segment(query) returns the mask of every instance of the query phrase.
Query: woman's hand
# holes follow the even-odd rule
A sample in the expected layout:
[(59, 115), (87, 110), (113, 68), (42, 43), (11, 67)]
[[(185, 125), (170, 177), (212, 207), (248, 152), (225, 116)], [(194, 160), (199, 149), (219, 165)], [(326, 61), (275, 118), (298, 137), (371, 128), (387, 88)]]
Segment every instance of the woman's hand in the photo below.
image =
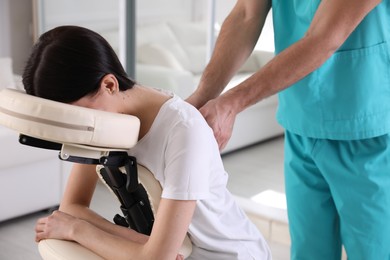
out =
[[(84, 227), (88, 226), (93, 228), (92, 229), (98, 230), (94, 225), (90, 225), (88, 222), (65, 213), (60, 211), (54, 211), (51, 215), (43, 218), (38, 219), (35, 229), (36, 233), (35, 241), (39, 243), (40, 240), (52, 238), (52, 239), (75, 240), (73, 236), (75, 228), (75, 225), (82, 224), (77, 227), (85, 226)], [(100, 240), (99, 238), (101, 236), (91, 236), (91, 232), (85, 232), (78, 230), (86, 235), (86, 240), (93, 244), (100, 249), (104, 248), (100, 243), (105, 240), (104, 238)], [(126, 240), (122, 237), (110, 236), (111, 239), (115, 237), (115, 238), (120, 239), (113, 242), (119, 245), (120, 248), (125, 248)], [(104, 254), (99, 252), (91, 246), (85, 245), (81, 243), (82, 245), (96, 253), (104, 256)], [(136, 243), (132, 243), (133, 245), (137, 245), (137, 250), (133, 249), (132, 250), (130, 246), (130, 251), (137, 252), (135, 251), (140, 251), (140, 244)], [(184, 260), (184, 256), (180, 254), (176, 254), (176, 260)], [(103, 249), (106, 254), (108, 251), (111, 256), (115, 255), (109, 250)], [(123, 252), (113, 250), (113, 252), (118, 252), (120, 256)], [(99, 233), (103, 236), (108, 233)], [(124, 242), (125, 244), (119, 243), (117, 242)], [(99, 241), (95, 241), (96, 237)], [(122, 251), (126, 252), (125, 249)]]
[(53, 238), (54, 239), (72, 240), (72, 234), (74, 226), (78, 221), (83, 221), (79, 219), (60, 211), (54, 211), (51, 215), (43, 218), (38, 219), (35, 229), (36, 234), (35, 238), (36, 242), (38, 242), (43, 239)]

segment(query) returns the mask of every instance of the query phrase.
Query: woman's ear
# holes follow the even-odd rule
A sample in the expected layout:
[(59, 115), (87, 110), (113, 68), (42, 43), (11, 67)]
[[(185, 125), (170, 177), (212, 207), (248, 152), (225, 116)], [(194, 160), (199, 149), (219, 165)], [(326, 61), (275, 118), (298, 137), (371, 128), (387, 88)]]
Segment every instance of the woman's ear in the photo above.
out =
[(119, 91), (119, 83), (114, 74), (106, 74), (102, 79), (100, 83), (100, 90), (109, 92), (111, 94), (115, 93)]

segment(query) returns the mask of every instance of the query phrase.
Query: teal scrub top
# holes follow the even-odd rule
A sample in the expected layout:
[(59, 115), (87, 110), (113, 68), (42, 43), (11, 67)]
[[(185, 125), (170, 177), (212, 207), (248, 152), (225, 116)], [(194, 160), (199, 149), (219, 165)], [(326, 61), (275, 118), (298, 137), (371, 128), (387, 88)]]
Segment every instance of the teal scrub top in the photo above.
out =
[[(341, 140), (352, 140), (369, 138), (390, 133), (390, 0), (384, 0), (366, 16), (341, 47), (319, 68), (292, 86), (279, 93), (279, 105), (277, 115), (278, 122), (287, 130), (296, 134), (308, 137)], [(320, 3), (320, 0), (272, 0), (273, 21), (275, 36), (275, 48), (276, 54), (293, 44), (304, 36)], [(293, 67), (290, 73), (294, 73)]]

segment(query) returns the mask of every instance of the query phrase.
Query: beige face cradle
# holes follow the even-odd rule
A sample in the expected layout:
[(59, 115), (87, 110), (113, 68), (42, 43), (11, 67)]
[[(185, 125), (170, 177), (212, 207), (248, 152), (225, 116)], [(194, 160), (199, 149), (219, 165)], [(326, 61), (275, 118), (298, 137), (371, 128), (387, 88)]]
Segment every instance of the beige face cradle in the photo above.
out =
[[(113, 159), (112, 154), (128, 155), (126, 151), (137, 143), (140, 125), (139, 119), (133, 116), (107, 112), (66, 104), (29, 95), (13, 89), (2, 89), (0, 93), (0, 124), (12, 129), (22, 134), (19, 142), (39, 147), (60, 149), (60, 158), (67, 161), (86, 162), (98, 164), (97, 171), (102, 179), (102, 172), (104, 173), (105, 163)], [(67, 241), (48, 239), (39, 242), (39, 249), (41, 256), (45, 259), (81, 259), (86, 260), (103, 259), (77, 243)], [(136, 183), (140, 182), (145, 188), (154, 216), (161, 197), (161, 187), (154, 175), (145, 168), (139, 165), (135, 165), (136, 177)], [(187, 236), (180, 251), (185, 257), (190, 255), (192, 248), (191, 242)], [(114, 174), (124, 176), (122, 173), (127, 173), (127, 185), (129, 185), (130, 175), (123, 165), (118, 165), (118, 170), (114, 170)], [(112, 166), (106, 169), (112, 169)]]
[(20, 91), (9, 89), (5, 89), (1, 91), (0, 100), (0, 123), (5, 126), (24, 134), (45, 140), (68, 144), (86, 145), (103, 149), (128, 149), (134, 146), (137, 142), (140, 124), (139, 119), (133, 116), (96, 110), (53, 101), (28, 95)]

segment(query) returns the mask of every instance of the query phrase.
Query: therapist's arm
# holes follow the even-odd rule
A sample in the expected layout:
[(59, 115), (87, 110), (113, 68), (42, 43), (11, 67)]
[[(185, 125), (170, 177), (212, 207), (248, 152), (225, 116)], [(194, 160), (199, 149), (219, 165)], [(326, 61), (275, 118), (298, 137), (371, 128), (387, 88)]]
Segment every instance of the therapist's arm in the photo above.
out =
[(363, 19), (373, 8), (381, 2), (380, 0), (323, 0), (320, 5), (306, 34), (302, 39), (283, 51), (257, 72), (240, 84), (217, 98), (209, 102), (200, 110), (212, 128), (221, 149), (225, 146), (230, 137), (236, 115), (248, 107), (284, 89), (298, 81), (319, 67), (342, 45), (347, 38)]
[(256, 44), (261, 32), (271, 5), (271, 0), (238, 0), (234, 7), (223, 23), (218, 37), (216, 41), (214, 50), (211, 59), (201, 77), (199, 85), (197, 89), (187, 100), (191, 104), (198, 108), (202, 107), (206, 102), (218, 96), (223, 90), (227, 84), (241, 66), (246, 60), (252, 52)]

